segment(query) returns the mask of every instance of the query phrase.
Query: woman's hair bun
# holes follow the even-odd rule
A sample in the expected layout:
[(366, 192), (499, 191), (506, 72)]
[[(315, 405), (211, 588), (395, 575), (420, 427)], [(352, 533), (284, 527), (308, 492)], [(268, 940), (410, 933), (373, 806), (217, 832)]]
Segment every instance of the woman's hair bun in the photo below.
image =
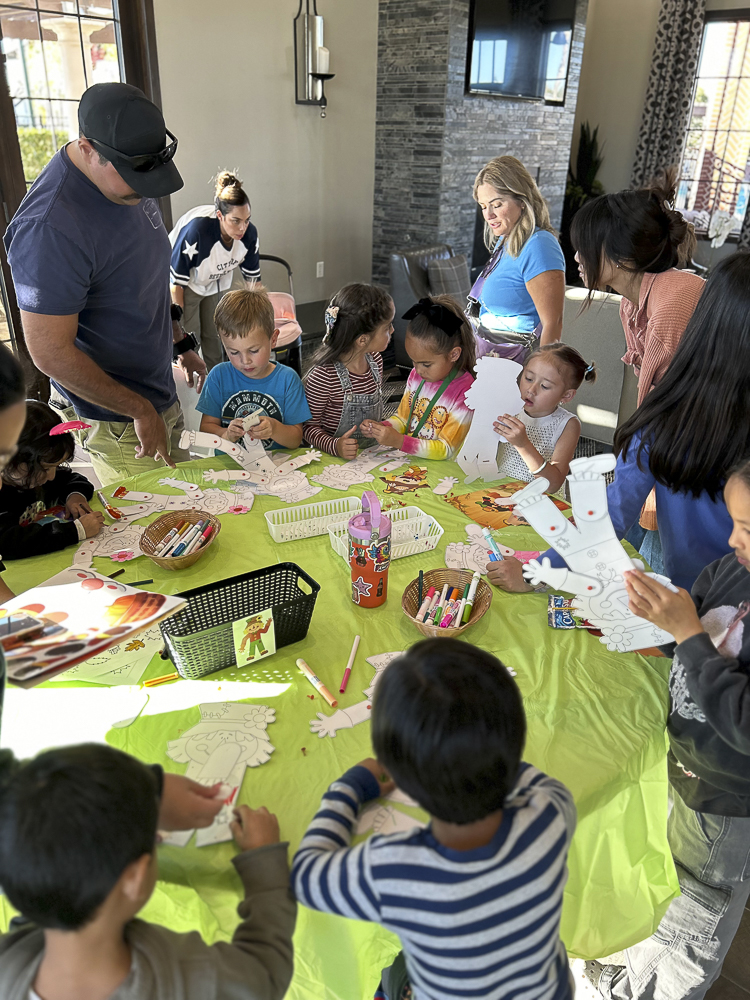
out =
[(222, 171), (217, 174), (215, 182), (215, 193), (216, 197), (220, 197), (223, 191), (227, 188), (233, 187), (242, 188), (242, 181), (230, 171)]

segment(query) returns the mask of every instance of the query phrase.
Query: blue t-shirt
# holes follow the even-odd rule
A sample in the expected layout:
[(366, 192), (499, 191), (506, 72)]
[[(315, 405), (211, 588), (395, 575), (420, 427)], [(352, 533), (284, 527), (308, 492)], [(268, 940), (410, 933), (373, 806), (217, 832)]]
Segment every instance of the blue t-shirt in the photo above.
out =
[[(150, 401), (158, 412), (166, 411), (177, 399), (172, 368), (172, 333), (169, 286), (170, 243), (156, 201), (147, 198), (134, 205), (119, 205), (107, 199), (70, 160), (64, 147), (55, 155), (32, 186), (7, 229), (4, 239), (20, 309), (31, 313), (49, 315), (78, 315), (76, 346), (113, 379)], [(132, 418), (109, 411), (75, 395), (63, 386), (56, 386), (83, 418), (110, 421), (128, 421)]]
[[(300, 378), (292, 368), (277, 363), (271, 374), (261, 379), (250, 378), (240, 372), (228, 361), (215, 366), (208, 375), (196, 407), (198, 411), (221, 421), (223, 427), (228, 426), (232, 419), (246, 417), (256, 412), (288, 425), (302, 423), (312, 418)], [(283, 446), (269, 439), (263, 442), (267, 449)]]
[(565, 261), (558, 239), (551, 232), (537, 229), (527, 240), (517, 258), (513, 258), (507, 251), (503, 252), (498, 263), (486, 279), (481, 291), (480, 323), (490, 330), (508, 330), (522, 332), (532, 332), (541, 320), (525, 284), (545, 271), (554, 270), (565, 271)]
[[(722, 497), (713, 502), (705, 492), (697, 496), (673, 491), (656, 481), (649, 467), (649, 448), (645, 445), (641, 457), (642, 470), (636, 459), (642, 435), (638, 431), (629, 444), (626, 460), (618, 456), (613, 482), (608, 486), (607, 495), (609, 513), (618, 538), (622, 539), (637, 520), (643, 505), (654, 486), (656, 493), (656, 511), (666, 574), (674, 584), (689, 591), (704, 568), (731, 551), (728, 541), (734, 526)], [(548, 556), (553, 566), (563, 566), (565, 561), (553, 549), (542, 554)]]

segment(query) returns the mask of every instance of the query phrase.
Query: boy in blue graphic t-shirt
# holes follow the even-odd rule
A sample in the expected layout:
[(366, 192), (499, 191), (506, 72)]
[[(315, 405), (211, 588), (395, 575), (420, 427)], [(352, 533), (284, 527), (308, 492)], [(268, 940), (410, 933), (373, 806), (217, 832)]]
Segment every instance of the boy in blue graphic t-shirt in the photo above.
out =
[(236, 442), (245, 435), (242, 419), (256, 412), (262, 419), (247, 432), (252, 439), (262, 441), (266, 449), (281, 448), (293, 449), (300, 446), (302, 439), (302, 426), (311, 416), (301, 380), (293, 369), (272, 363), (269, 359), (280, 332), (275, 327), (272, 303), (263, 289), (229, 291), (221, 300), (215, 311), (214, 320), (229, 360), (211, 369), (196, 407), (202, 415), (200, 430)]

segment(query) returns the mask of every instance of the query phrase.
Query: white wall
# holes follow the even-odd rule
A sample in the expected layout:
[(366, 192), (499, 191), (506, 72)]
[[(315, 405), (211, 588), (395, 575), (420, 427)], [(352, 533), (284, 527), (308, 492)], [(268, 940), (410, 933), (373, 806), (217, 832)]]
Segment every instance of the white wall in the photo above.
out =
[[(589, 0), (586, 36), (583, 56), (572, 153), (574, 164), (581, 123), (587, 121), (593, 126), (599, 125), (599, 140), (605, 142), (604, 162), (598, 175), (607, 193), (629, 187), (631, 173), (651, 63), (658, 16), (661, 5), (660, 0)], [(734, 10), (743, 5), (736, 0), (706, 0), (706, 10)]]
[[(321, 120), (319, 108), (294, 104), (293, 23), (298, 0), (223, 0), (218, 4), (200, 0), (154, 0), (162, 101), (167, 125), (180, 139), (177, 162), (186, 186), (171, 199), (175, 221), (187, 209), (213, 200), (208, 180), (221, 168), (237, 168), (251, 200), (252, 218), (260, 233), (261, 251), (287, 258), (294, 272), (296, 301), (303, 302), (326, 298), (348, 281), (368, 281), (371, 273), (378, 0), (325, 0), (318, 9), (325, 18), (325, 40), (335, 78), (327, 84), (328, 116)], [(270, 264), (263, 278), (283, 290), (281, 269)], [(325, 278), (316, 279), (315, 264), (325, 261)]]

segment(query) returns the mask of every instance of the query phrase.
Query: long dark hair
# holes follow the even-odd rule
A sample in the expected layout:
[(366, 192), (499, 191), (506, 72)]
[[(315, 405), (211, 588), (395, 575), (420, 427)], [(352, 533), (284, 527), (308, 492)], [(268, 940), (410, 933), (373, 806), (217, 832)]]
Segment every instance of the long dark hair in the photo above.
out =
[[(17, 451), (8, 462), (2, 474), (3, 481), (18, 488), (31, 488), (44, 471), (43, 466), (67, 461), (73, 457), (75, 446), (75, 441), (72, 434), (68, 432), (53, 436), (49, 433), (51, 429), (62, 422), (57, 414), (47, 405), (39, 401), (28, 400), (26, 420), (18, 442)], [(19, 476), (19, 468), (24, 465), (26, 470), (23, 476)]]
[(427, 297), (433, 304), (446, 308), (462, 321), (460, 326), (455, 333), (450, 333), (432, 323), (427, 315), (423, 313), (411, 319), (408, 324), (407, 333), (419, 341), (428, 342), (436, 353), (447, 355), (458, 345), (461, 349), (461, 354), (454, 367), (460, 372), (473, 371), (476, 360), (476, 340), (472, 329), (460, 304), (450, 294), (441, 294)]
[(570, 233), (571, 242), (583, 267), (589, 292), (585, 305), (590, 304), (593, 294), (600, 286), (604, 258), (633, 274), (660, 273), (687, 262), (692, 256), (696, 241), (693, 228), (674, 207), (676, 169), (661, 172), (646, 188), (603, 195), (586, 202), (573, 217)]
[(649, 468), (657, 481), (676, 492), (692, 493), (696, 497), (705, 492), (714, 500), (720, 495), (729, 471), (742, 460), (750, 457), (750, 253), (738, 252), (723, 259), (712, 271), (667, 372), (637, 410), (615, 433), (615, 451), (626, 456), (634, 434), (643, 432), (636, 458), (640, 467), (643, 447), (649, 445)]
[(22, 366), (14, 354), (0, 343), (0, 410), (5, 409), (25, 399), (26, 390)]
[(356, 340), (363, 335), (371, 335), (393, 315), (393, 301), (386, 289), (381, 286), (363, 283), (351, 283), (341, 288), (332, 298), (326, 311), (326, 332), (321, 346), (312, 358), (312, 366), (305, 377), (304, 382), (314, 366), (332, 365), (350, 352)]

